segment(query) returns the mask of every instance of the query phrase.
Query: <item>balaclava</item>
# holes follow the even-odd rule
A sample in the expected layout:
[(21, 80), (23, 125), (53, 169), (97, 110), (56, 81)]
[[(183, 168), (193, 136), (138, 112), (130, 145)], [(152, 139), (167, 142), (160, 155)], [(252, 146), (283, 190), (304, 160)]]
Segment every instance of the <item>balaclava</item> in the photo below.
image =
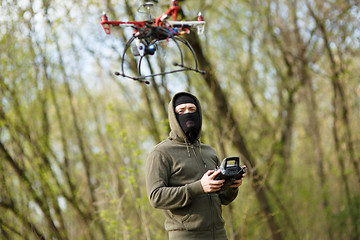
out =
[(194, 98), (193, 98), (189, 95), (185, 94), (181, 94), (174, 99), (174, 109), (176, 108), (175, 107), (181, 104), (187, 103), (191, 103), (195, 104), (197, 108), (196, 112), (183, 114), (175, 113), (176, 115), (177, 120), (181, 128), (191, 144), (193, 144), (197, 139), (198, 134), (200, 133), (201, 127), (201, 120), (197, 104)]

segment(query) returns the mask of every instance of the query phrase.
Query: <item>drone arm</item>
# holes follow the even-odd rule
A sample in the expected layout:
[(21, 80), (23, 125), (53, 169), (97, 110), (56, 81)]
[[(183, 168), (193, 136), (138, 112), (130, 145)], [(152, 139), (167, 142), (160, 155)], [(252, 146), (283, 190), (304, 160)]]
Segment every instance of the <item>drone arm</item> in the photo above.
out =
[(108, 24), (108, 19), (106, 14), (105, 11), (101, 17), (101, 24), (106, 34), (110, 34), (110, 24)]
[(172, 5), (169, 10), (170, 10), (170, 11), (172, 15), (173, 21), (176, 21), (177, 17), (177, 14), (180, 9), (180, 7), (176, 5)]
[(169, 14), (171, 13), (173, 18), (173, 21), (176, 21), (177, 18), (177, 14), (180, 9), (180, 7), (178, 5), (178, 1), (176, 0), (172, 0), (171, 6), (170, 7), (168, 11), (168, 15)]
[(179, 5), (178, 7), (178, 2), (177, 0), (173, 0), (171, 5), (169, 9), (164, 13), (155, 19), (155, 25), (158, 26), (170, 15), (172, 16), (173, 21), (176, 21), (177, 17), (177, 14), (180, 9)]
[(111, 33), (110, 28), (112, 26), (131, 27), (136, 27), (141, 28), (145, 27), (145, 21), (109, 21), (107, 15), (104, 13), (101, 18), (101, 24), (106, 34), (110, 34)]

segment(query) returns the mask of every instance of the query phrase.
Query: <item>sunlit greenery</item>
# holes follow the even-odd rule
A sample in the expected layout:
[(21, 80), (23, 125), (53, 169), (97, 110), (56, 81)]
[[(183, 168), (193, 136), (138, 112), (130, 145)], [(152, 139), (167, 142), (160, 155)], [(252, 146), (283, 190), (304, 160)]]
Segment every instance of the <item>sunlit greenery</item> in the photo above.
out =
[[(145, 163), (147, 155), (153, 146), (168, 136), (167, 105), (172, 95), (178, 91), (191, 91), (201, 100), (204, 115), (201, 141), (214, 147), (221, 158), (228, 156), (240, 156), (249, 169), (236, 201), (222, 209), (229, 239), (360, 239), (360, 233), (360, 74), (359, 66), (360, 54), (360, 7), (358, 1), (264, 0), (246, 1), (180, 0), (184, 19), (194, 19), (200, 10), (207, 21), (204, 35), (196, 36), (195, 31), (186, 37), (193, 43), (202, 68), (208, 72), (205, 76), (192, 72), (183, 72), (152, 79), (149, 86), (112, 74), (119, 70), (122, 51), (125, 43), (131, 37), (132, 29), (115, 29), (111, 35), (106, 35), (99, 22), (103, 10), (113, 20), (138, 19), (144, 17), (136, 11), (143, 1), (114, 1), (2, 0), (0, 7), (0, 239), (167, 239), (162, 212), (150, 207), (145, 188)], [(177, 54), (169, 45), (162, 57), (154, 58), (151, 63), (154, 69), (171, 65)], [(169, 1), (160, 1), (153, 13), (159, 13), (166, 8)], [(126, 59), (126, 70), (136, 75), (132, 64), (133, 57)]]

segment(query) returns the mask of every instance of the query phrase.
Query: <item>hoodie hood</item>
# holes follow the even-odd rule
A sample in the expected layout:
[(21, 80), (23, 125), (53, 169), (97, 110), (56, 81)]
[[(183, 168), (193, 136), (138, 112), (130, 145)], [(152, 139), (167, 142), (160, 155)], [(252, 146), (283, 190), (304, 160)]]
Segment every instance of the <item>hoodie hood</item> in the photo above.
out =
[[(198, 99), (193, 95), (189, 93), (185, 92), (179, 92), (174, 95), (171, 100), (168, 107), (168, 117), (171, 131), (169, 137), (170, 135), (170, 138), (175, 140), (179, 142), (188, 143), (190, 142), (188, 138), (187, 138), (178, 121), (176, 117), (176, 115), (174, 105), (174, 99), (176, 99), (178, 95), (182, 95), (183, 94), (187, 95), (191, 97), (195, 100), (198, 112), (200, 117), (200, 122), (202, 126), (202, 112), (200, 103)], [(199, 139), (201, 132), (201, 128), (200, 126), (200, 130), (196, 139), (197, 140)]]

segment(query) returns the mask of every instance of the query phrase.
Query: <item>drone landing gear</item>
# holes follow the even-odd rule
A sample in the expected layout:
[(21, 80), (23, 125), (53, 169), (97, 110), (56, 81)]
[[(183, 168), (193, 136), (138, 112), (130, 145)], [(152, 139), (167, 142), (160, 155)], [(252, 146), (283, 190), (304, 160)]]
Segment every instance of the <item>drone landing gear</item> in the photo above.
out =
[[(163, 40), (155, 40), (151, 42), (142, 41), (134, 35), (127, 43), (124, 50), (122, 57), (121, 64), (121, 72), (115, 72), (115, 75), (124, 77), (147, 84), (151, 82), (145, 79), (157, 76), (161, 76), (174, 73), (186, 71), (193, 71), (198, 73), (205, 74), (205, 71), (199, 70), (198, 61), (195, 52), (191, 46), (188, 41), (178, 36), (172, 36), (168, 38), (172, 40), (178, 48), (180, 55), (180, 63), (176, 62), (172, 65), (180, 68), (178, 69), (153, 74), (143, 75), (141, 73), (141, 65), (143, 58), (149, 55), (153, 55), (155, 53), (157, 44)], [(124, 61), (126, 53), (135, 40), (136, 45), (135, 54), (133, 50), (134, 56), (140, 56), (138, 63), (137, 69), (138, 73), (138, 76), (132, 76), (125, 74), (124, 67)], [(195, 68), (185, 66), (184, 61), (184, 56), (183, 51), (180, 46), (180, 43), (184, 44), (190, 51), (194, 59)]]

